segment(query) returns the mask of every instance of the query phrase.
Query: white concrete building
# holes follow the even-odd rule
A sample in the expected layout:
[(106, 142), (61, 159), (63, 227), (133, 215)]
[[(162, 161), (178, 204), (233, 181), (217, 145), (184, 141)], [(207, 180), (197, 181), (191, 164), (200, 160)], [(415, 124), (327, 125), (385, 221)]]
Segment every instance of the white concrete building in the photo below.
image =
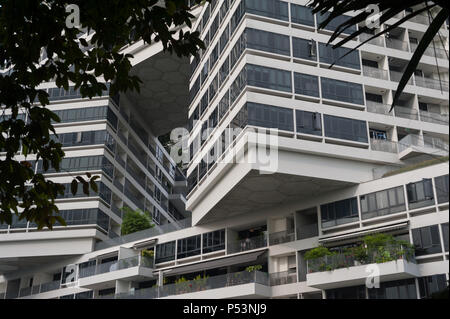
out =
[[(441, 29), (440, 36), (426, 52), (394, 111), (388, 112), (401, 74), (428, 25), (427, 17), (420, 16), (357, 50), (329, 68), (334, 61), (369, 35), (363, 34), (342, 49), (334, 50), (325, 45), (337, 22), (323, 30), (316, 30), (321, 17), (310, 13), (303, 0), (219, 0), (198, 9), (199, 18), (194, 25), (207, 45), (200, 57), (189, 61), (176, 59), (163, 54), (160, 47), (135, 44), (126, 49), (135, 55), (135, 72), (145, 81), (142, 95), (121, 95), (119, 102), (107, 96), (90, 101), (73, 99), (52, 104), (58, 110), (94, 107), (105, 107), (101, 120), (84, 114), (67, 115), (67, 123), (58, 124), (58, 133), (71, 133), (70, 142), (82, 140), (83, 131), (107, 130), (108, 141), (80, 146), (68, 145), (66, 157), (103, 156), (97, 170), (109, 198), (61, 198), (61, 209), (98, 209), (109, 218), (107, 230), (97, 223), (79, 224), (56, 231), (34, 231), (31, 225), (0, 230), (0, 295), (9, 298), (396, 298), (425, 298), (444, 287), (448, 278), (448, 173), (448, 138), (449, 96), (448, 23)], [(363, 264), (345, 256), (346, 248), (360, 245), (362, 236), (383, 232), (415, 245), (415, 257), (391, 254), (385, 262), (369, 258)], [(185, 182), (175, 166), (155, 137), (187, 122), (189, 130), (186, 200), (182, 194)], [(122, 237), (107, 239), (109, 232), (119, 233), (121, 217), (114, 214), (121, 205), (141, 208), (160, 216), (159, 227)], [(319, 245), (327, 247), (336, 254), (319, 260), (305, 260), (305, 252)], [(380, 288), (366, 288), (367, 272), (375, 267), (378, 272)], [(51, 177), (62, 182), (70, 182), (70, 175), (62, 173)], [(398, 21), (400, 14), (379, 27), (383, 28)], [(268, 147), (271, 156), (263, 157)]]

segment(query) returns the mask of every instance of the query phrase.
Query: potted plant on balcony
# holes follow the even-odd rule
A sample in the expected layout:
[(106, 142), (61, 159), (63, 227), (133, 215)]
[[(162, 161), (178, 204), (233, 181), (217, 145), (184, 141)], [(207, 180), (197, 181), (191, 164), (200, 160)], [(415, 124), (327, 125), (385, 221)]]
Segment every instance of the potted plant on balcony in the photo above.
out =
[(314, 263), (314, 267), (308, 267), (308, 272), (311, 273), (316, 269), (316, 271), (321, 271), (332, 270), (332, 266), (327, 264), (324, 257), (328, 256), (332, 256), (333, 254), (329, 249), (323, 246), (319, 246), (317, 247), (312, 249), (306, 252), (304, 256), (304, 260), (311, 261), (311, 263)]
[(205, 276), (197, 275), (193, 280), (193, 290), (200, 291), (206, 290), (206, 285), (208, 277), (209, 276)]
[(188, 282), (185, 277), (181, 277), (175, 281), (176, 289), (176, 293), (178, 294), (182, 294), (187, 292), (187, 288)]

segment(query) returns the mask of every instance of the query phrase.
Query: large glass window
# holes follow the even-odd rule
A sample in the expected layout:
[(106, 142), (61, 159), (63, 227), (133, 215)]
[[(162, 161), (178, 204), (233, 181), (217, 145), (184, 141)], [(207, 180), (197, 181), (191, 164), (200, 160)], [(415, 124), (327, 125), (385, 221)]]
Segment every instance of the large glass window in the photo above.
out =
[(312, 40), (307, 40), (299, 38), (293, 37), (292, 36), (293, 50), (293, 55), (294, 57), (308, 60), (317, 61), (317, 52), (316, 41)]
[(284, 35), (255, 29), (248, 28), (245, 30), (246, 36), (246, 44), (248, 48), (253, 49), (275, 53), (290, 56), (290, 41), (289, 36)]
[(347, 199), (327, 204), (321, 205), (321, 216), (322, 228), (326, 228), (343, 224), (354, 222), (359, 220), (357, 198), (355, 197), (353, 198)]
[(432, 179), (423, 179), (422, 181), (406, 184), (409, 208), (410, 210), (432, 205), (435, 204), (433, 191), (432, 184)]
[(443, 241), (444, 241), (444, 248), (447, 253), (449, 250), (449, 223), (445, 223), (441, 225)]
[(367, 126), (365, 121), (356, 120), (345, 118), (328, 115), (324, 115), (325, 136), (335, 138), (349, 140), (366, 143), (368, 142), (367, 130)]
[(289, 20), (288, 13), (288, 3), (283, 1), (277, 0), (245, 0), (245, 11), (249, 13), (287, 21)]
[(356, 104), (364, 105), (363, 90), (362, 85), (360, 84), (343, 81), (322, 77), (321, 78), (322, 94), (322, 98), (351, 103)]
[(298, 94), (319, 97), (319, 90), (318, 77), (313, 75), (304, 74), (295, 72), (294, 75), (294, 81), (295, 93)]
[(348, 287), (332, 289), (326, 290), (326, 299), (366, 299), (366, 291), (365, 286), (357, 286), (353, 287)]
[(248, 113), (248, 124), (250, 125), (263, 127), (270, 128), (276, 128), (280, 130), (293, 131), (293, 112), (291, 109), (272, 106), (260, 104), (252, 103), (247, 103)]
[(439, 204), (444, 203), (449, 201), (449, 174), (441, 176), (435, 178), (435, 186), (436, 190), (437, 200)]
[(218, 54), (222, 54), (222, 53), (229, 40), (229, 26), (227, 25), (222, 34), (220, 38), (220, 53)]
[(438, 274), (436, 275), (429, 276), (418, 278), (420, 295), (420, 298), (430, 298), (435, 293), (444, 290), (447, 286), (446, 274)]
[(431, 225), (433, 226), (421, 227), (423, 228), (412, 229), (413, 242), (415, 247), (415, 252), (416, 256), (419, 256), (431, 254), (441, 253), (442, 249), (439, 234), (439, 230), (438, 225)]
[(202, 252), (204, 253), (208, 253), (225, 249), (225, 229), (221, 229), (223, 230), (219, 230), (203, 234), (203, 248)]
[(336, 63), (334, 64), (336, 65), (360, 70), (360, 64), (359, 51), (357, 50), (352, 52), (345, 56), (344, 55), (348, 53), (352, 49), (342, 47), (333, 49), (332, 45), (327, 45), (324, 43), (319, 43), (319, 54), (320, 62), (330, 64)]
[(380, 288), (374, 288), (368, 289), (369, 295), (369, 299), (417, 299), (417, 294), (416, 290), (415, 279), (405, 279), (407, 280), (402, 280), (386, 282), (380, 282)]
[(291, 3), (291, 22), (310, 26), (315, 26), (314, 14), (312, 13), (312, 9), (307, 7)]
[(257, 65), (248, 64), (246, 65), (247, 75), (247, 84), (253, 86), (282, 91), (288, 92), (292, 91), (291, 77), (291, 73), (292, 72), (288, 71), (265, 67)]
[(156, 247), (156, 252), (155, 263), (160, 263), (170, 261), (175, 259), (175, 241), (174, 241), (162, 244), (158, 244)]
[(321, 114), (316, 112), (311, 112), (296, 110), (296, 123), (297, 133), (300, 133), (316, 135), (322, 135), (322, 131)]
[(194, 236), (178, 240), (177, 243), (177, 259), (185, 258), (188, 257), (198, 255), (201, 253), (201, 235), (198, 235)]
[(360, 196), (361, 206), (362, 219), (367, 219), (379, 216), (387, 215), (399, 212), (406, 210), (404, 194), (404, 190), (402, 186), (393, 188)]
[(219, 70), (219, 86), (223, 85), (222, 84), (228, 76), (229, 72), (229, 57), (227, 57), (221, 66)]
[[(333, 19), (326, 25), (324, 29), (333, 31), (337, 29), (340, 25), (344, 23), (348, 20), (352, 18), (353, 17), (343, 15), (342, 16), (338, 16)], [(319, 25), (329, 17), (330, 14), (331, 13), (327, 12), (323, 14), (317, 14), (317, 20), (318, 25)], [(352, 25), (342, 32), (344, 34), (350, 34), (356, 31), (356, 25)]]

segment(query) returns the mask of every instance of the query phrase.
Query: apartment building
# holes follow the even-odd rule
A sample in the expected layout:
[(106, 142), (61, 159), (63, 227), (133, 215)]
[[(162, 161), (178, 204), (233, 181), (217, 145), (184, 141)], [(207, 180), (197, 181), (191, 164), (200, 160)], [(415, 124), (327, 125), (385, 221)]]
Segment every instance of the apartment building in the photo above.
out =
[[(139, 42), (126, 49), (135, 54), (135, 70), (144, 80), (143, 94), (100, 98), (91, 101), (63, 100), (51, 105), (58, 111), (96, 105), (106, 107), (101, 121), (81, 122), (82, 113), (71, 115), (76, 123), (57, 125), (58, 133), (68, 133), (67, 157), (83, 158), (95, 150), (101, 157), (95, 167), (102, 177), (99, 197), (61, 199), (61, 209), (96, 208), (109, 217), (109, 229), (102, 231), (99, 218), (88, 226), (77, 225), (52, 232), (36, 232), (31, 225), (0, 230), (0, 296), (11, 298), (281, 298), (306, 299), (425, 298), (445, 287), (449, 278), (448, 251), (448, 162), (437, 161), (448, 155), (448, 66), (448, 22), (426, 52), (393, 112), (389, 110), (398, 82), (428, 24), (428, 16), (419, 16), (341, 59), (337, 59), (370, 35), (366, 33), (337, 50), (325, 45), (340, 20), (334, 21), (324, 31), (316, 28), (325, 16), (313, 15), (303, 0), (220, 0), (197, 8), (199, 17), (194, 25), (207, 45), (198, 57), (182, 62), (163, 54), (157, 46), (144, 47)], [(369, 258), (364, 264), (345, 257), (344, 249), (360, 244), (362, 236), (380, 233), (388, 234), (415, 245), (414, 256), (392, 255), (397, 257), (381, 262)], [(188, 146), (187, 185), (183, 177), (155, 137), (186, 122), (189, 130)], [(154, 214), (158, 227), (125, 236), (107, 239), (111, 231), (119, 233), (121, 218), (117, 208), (122, 206), (142, 209)], [(99, 145), (83, 144), (72, 149), (74, 141), (83, 141), (83, 132), (94, 130), (107, 130)], [(305, 253), (320, 245), (336, 253), (332, 257), (306, 260)], [(368, 269), (376, 266), (379, 288), (367, 288)], [(259, 160), (262, 148), (270, 150), (269, 163)], [(384, 29), (404, 16), (400, 14), (378, 27)], [(69, 182), (62, 172), (54, 180)], [(76, 171), (70, 160), (63, 167)], [(110, 202), (105, 201), (103, 193), (109, 193)], [(154, 199), (160, 191), (161, 201)]]

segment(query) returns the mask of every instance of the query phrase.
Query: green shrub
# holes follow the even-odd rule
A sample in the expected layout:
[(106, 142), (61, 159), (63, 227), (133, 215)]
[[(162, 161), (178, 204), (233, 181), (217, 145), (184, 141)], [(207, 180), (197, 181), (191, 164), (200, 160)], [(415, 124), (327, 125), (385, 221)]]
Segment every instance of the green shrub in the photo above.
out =
[(333, 255), (333, 253), (329, 251), (329, 249), (323, 246), (319, 246), (317, 247), (312, 249), (306, 252), (304, 256), (305, 260), (310, 260), (315, 259), (329, 255)]
[(121, 234), (124, 235), (130, 234), (135, 232), (140, 231), (154, 227), (154, 224), (151, 223), (150, 217), (148, 213), (145, 213), (140, 210), (133, 210), (128, 207), (123, 207), (124, 215), (122, 222), (121, 229)]
[(254, 265), (252, 266), (248, 266), (245, 270), (248, 272), (258, 271), (262, 269), (262, 265)]

